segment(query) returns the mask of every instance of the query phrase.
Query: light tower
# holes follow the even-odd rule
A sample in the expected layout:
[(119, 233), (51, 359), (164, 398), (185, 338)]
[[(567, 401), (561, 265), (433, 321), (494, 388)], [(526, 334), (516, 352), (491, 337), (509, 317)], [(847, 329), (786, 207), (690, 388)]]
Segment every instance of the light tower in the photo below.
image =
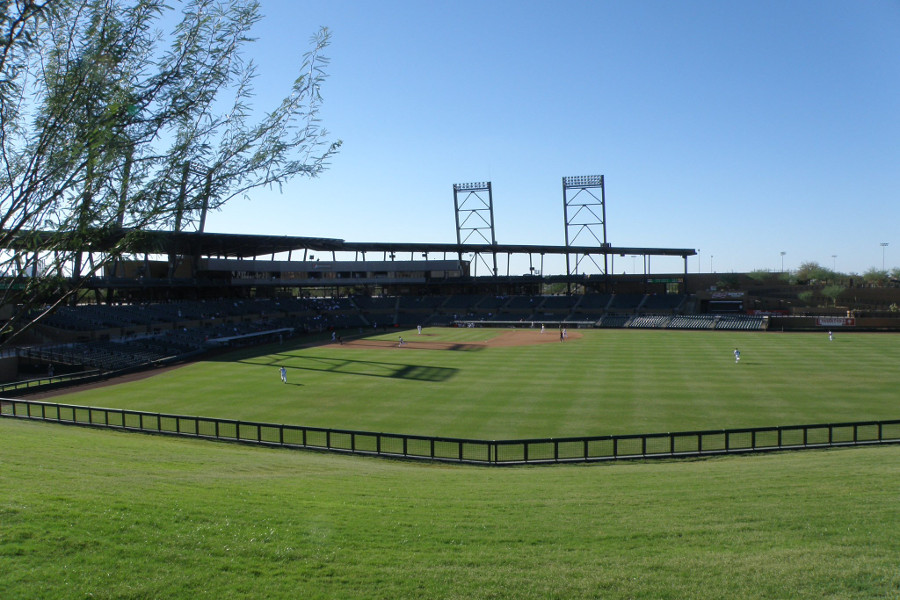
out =
[[(491, 182), (476, 182), (474, 183), (453, 184), (453, 188), (457, 235), (457, 243), (460, 247), (469, 242), (470, 238), (475, 237), (477, 242), (496, 246)], [(497, 276), (497, 259), (496, 250), (492, 251), (493, 261), (492, 267), (486, 263), (480, 253), (475, 253), (476, 270), (479, 259), (492, 271), (493, 275)], [(462, 248), (459, 252), (459, 259), (462, 263)]]
[[(565, 225), (565, 244), (567, 249), (577, 245), (588, 246), (596, 244), (604, 248), (608, 247), (606, 232), (604, 175), (593, 175), (591, 176), (575, 176), (562, 178)], [(575, 273), (584, 259), (590, 260), (604, 275), (608, 275), (607, 262), (608, 255), (604, 252), (602, 266), (597, 263), (592, 254), (582, 255), (575, 254), (574, 269)], [(566, 252), (566, 265), (567, 277), (572, 275), (571, 253)], [(580, 236), (583, 242), (576, 244)]]

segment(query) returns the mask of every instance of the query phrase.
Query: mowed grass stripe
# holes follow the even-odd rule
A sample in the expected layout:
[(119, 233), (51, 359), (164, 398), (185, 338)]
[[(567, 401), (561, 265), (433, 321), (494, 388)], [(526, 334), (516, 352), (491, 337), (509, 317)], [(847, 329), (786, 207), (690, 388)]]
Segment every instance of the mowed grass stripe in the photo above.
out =
[[(825, 334), (792, 334), (757, 332), (582, 330), (580, 339), (519, 347), (493, 347), (484, 343), (509, 330), (428, 328), (420, 338), (415, 331), (393, 331), (365, 338), (385, 346), (354, 348), (331, 343), (312, 347), (284, 345), (245, 350), (132, 383), (69, 394), (59, 401), (151, 411), (346, 429), (485, 439), (534, 438), (659, 432), (893, 419), (900, 415), (896, 391), (900, 378), (900, 337), (895, 335), (839, 333), (831, 343)], [(461, 344), (457, 350), (400, 348), (395, 345), (401, 334), (406, 340)], [(288, 372), (288, 385), (281, 384), (277, 371), (283, 364)], [(736, 346), (742, 350), (741, 364), (735, 364), (732, 352)]]
[(857, 599), (892, 598), (898, 595), (900, 447), (861, 448), (685, 461), (497, 469), (385, 461), (118, 433), (2, 419), (0, 437), (4, 440), (0, 492), (0, 586), (4, 598), (310, 598), (623, 599), (628, 598)]

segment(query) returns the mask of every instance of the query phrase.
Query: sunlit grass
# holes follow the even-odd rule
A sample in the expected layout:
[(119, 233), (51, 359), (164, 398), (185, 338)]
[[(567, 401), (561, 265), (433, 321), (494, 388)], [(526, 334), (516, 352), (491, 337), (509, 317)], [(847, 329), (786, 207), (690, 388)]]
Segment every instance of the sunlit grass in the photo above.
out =
[(0, 586), (4, 598), (471, 598), (688, 598), (701, 599), (740, 598), (895, 598), (900, 592), (900, 545), (895, 528), (900, 519), (900, 447), (861, 448), (687, 461), (581, 466), (494, 468), (416, 464), (103, 431), (3, 419), (0, 424), (4, 450), (0, 458)]
[[(895, 393), (900, 380), (900, 336), (871, 334), (840, 334), (830, 343), (825, 335), (736, 332), (586, 330), (580, 340), (520, 347), (484, 347), (484, 341), (504, 331), (485, 329), (426, 329), (423, 340), (459, 343), (457, 350), (422, 350), (395, 346), (399, 335), (415, 342), (416, 331), (394, 331), (367, 339), (392, 343), (384, 347), (354, 348), (332, 344), (310, 347), (289, 344), (247, 350), (191, 365), (138, 382), (65, 395), (60, 402), (191, 415), (371, 431), (492, 439), (643, 433), (853, 421), (897, 418), (900, 407)], [(282, 365), (288, 370), (288, 385), (282, 385), (278, 372)], [(742, 349), (742, 362), (736, 365), (731, 352), (736, 346)]]

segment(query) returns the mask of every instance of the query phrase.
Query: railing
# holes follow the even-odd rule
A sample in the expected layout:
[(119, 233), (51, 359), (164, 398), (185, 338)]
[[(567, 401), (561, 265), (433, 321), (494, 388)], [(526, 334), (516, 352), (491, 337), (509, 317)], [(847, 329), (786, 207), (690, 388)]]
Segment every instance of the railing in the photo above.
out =
[(92, 407), (15, 399), (0, 399), (0, 417), (35, 420), (291, 448), (300, 448), (400, 458), (492, 465), (586, 462), (632, 459), (666, 458), (856, 445), (900, 443), (900, 420), (648, 434), (494, 441), (436, 437), (330, 429)]
[(0, 394), (5, 394), (11, 392), (20, 392), (24, 390), (32, 390), (36, 388), (46, 388), (63, 383), (70, 383), (81, 380), (99, 379), (102, 374), (101, 370), (95, 369), (75, 373), (71, 373), (59, 375), (50, 375), (33, 379), (18, 381), (6, 384), (0, 384)]

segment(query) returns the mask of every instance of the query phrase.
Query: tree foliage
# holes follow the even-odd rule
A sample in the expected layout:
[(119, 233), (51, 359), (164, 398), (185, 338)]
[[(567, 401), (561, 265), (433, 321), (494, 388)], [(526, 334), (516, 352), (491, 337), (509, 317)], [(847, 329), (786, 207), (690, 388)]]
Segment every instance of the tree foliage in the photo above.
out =
[(836, 306), (837, 301), (840, 295), (847, 289), (843, 286), (835, 284), (830, 285), (826, 285), (822, 290), (822, 294), (832, 300), (833, 306)]
[(775, 276), (770, 271), (763, 269), (756, 269), (747, 273), (749, 278), (756, 282), (761, 283), (771, 280)]
[[(243, 55), (260, 14), (256, 0), (187, 0), (176, 2), (177, 14), (162, 0), (24, 0), (3, 3), (0, 44), (0, 243), (7, 251), (0, 262), (4, 282), (0, 304), (19, 307), (3, 332), (25, 326), (34, 303), (58, 303), (78, 288), (78, 281), (97, 272), (105, 264), (125, 254), (143, 230), (185, 230), (201, 228), (207, 212), (262, 186), (279, 186), (297, 175), (314, 176), (323, 171), (341, 143), (329, 140), (318, 119), (329, 35), (326, 28), (316, 32), (292, 86), (282, 101), (263, 114), (251, 107), (256, 66)], [(82, 249), (103, 248), (104, 254), (82, 265)]]
[(809, 283), (823, 283), (829, 281), (833, 281), (837, 278), (837, 274), (832, 270), (822, 266), (815, 262), (811, 261), (802, 263), (796, 273), (796, 276), (799, 281)]
[(887, 271), (878, 269), (873, 267), (867, 270), (862, 276), (864, 281), (870, 285), (878, 286), (882, 286), (886, 285), (889, 279), (889, 275)]
[(727, 274), (721, 274), (718, 279), (716, 285), (718, 289), (727, 290), (734, 289), (738, 289), (740, 281), (738, 276), (735, 274), (725, 273)]

